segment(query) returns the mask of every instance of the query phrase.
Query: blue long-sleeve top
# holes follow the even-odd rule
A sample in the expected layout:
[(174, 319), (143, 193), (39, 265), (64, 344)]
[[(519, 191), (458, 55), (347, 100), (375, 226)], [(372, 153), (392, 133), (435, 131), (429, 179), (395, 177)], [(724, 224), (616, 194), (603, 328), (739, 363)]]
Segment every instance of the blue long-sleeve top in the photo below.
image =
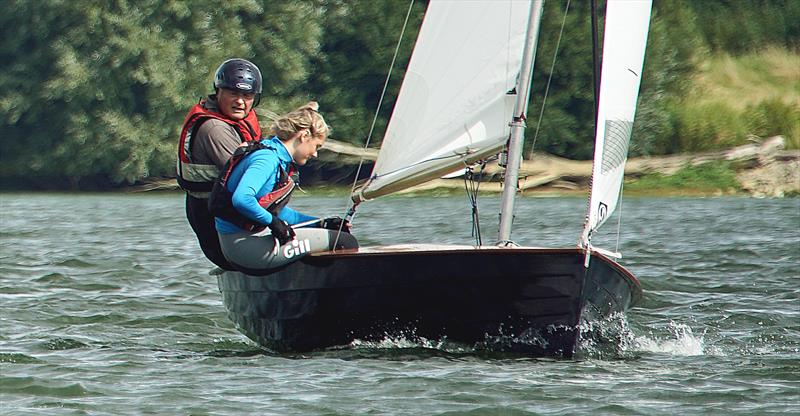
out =
[[(258, 204), (260, 198), (273, 191), (280, 174), (279, 164), (288, 173), (292, 158), (284, 144), (274, 136), (266, 141), (276, 150), (266, 149), (258, 150), (246, 156), (235, 166), (228, 179), (227, 188), (232, 194), (232, 203), (235, 209), (246, 217), (255, 222), (266, 226), (270, 224), (273, 218), (272, 214)], [(277, 217), (291, 225), (317, 219), (317, 218), (300, 213), (288, 207), (284, 207)], [(218, 217), (215, 220), (215, 227), (220, 234), (229, 234), (246, 231)]]

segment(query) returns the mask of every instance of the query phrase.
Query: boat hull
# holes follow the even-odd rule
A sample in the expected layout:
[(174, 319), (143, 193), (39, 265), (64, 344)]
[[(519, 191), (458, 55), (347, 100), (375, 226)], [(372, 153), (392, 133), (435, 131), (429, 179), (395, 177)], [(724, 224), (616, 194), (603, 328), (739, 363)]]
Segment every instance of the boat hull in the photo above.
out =
[(355, 340), (378, 340), (390, 336), (408, 336), (465, 343), (481, 350), (521, 352), (535, 356), (572, 356), (579, 336), (578, 326), (582, 316), (597, 319), (626, 310), (641, 298), (640, 284), (628, 271), (602, 255), (592, 254), (589, 269), (584, 267), (585, 253), (579, 249), (387, 247), (344, 252), (314, 254), (265, 276), (255, 276), (237, 272), (224, 272), (218, 276), (218, 282), (229, 317), (246, 336), (268, 349), (280, 352), (302, 352), (349, 344)]

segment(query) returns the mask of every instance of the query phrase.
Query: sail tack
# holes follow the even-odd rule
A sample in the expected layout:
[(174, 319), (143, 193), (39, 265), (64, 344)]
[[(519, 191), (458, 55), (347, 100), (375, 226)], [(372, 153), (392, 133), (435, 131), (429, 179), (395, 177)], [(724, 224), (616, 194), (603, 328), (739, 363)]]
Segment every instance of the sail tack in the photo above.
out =
[(468, 163), (490, 155), (500, 149), (507, 139), (515, 97), (511, 92), (515, 87), (521, 61), (530, 1), (504, 0), (441, 1), (432, 0), (429, 5), (392, 115), (370, 181), (352, 197), (357, 201), (375, 198), (431, 180), (464, 167)]
[(651, 10), (651, 0), (609, 0), (606, 7), (605, 30), (603, 45), (602, 66), (594, 160), (591, 195), (587, 222), (582, 237), (582, 245), (588, 245), (591, 234), (603, 224), (616, 209), (622, 185), (641, 78)]

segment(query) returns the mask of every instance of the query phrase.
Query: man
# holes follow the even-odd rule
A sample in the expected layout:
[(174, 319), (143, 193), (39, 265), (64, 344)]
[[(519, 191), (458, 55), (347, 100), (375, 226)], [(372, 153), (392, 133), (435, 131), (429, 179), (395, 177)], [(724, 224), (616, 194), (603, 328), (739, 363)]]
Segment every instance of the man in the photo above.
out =
[(219, 267), (228, 270), (233, 269), (222, 254), (213, 218), (208, 210), (208, 198), (214, 182), (227, 161), (241, 142), (261, 139), (261, 129), (253, 108), (258, 105), (262, 91), (262, 76), (257, 66), (245, 59), (231, 59), (222, 63), (216, 71), (213, 87), (216, 92), (191, 108), (183, 123), (178, 151), (177, 178), (180, 187), (186, 191), (186, 215), (205, 256)]

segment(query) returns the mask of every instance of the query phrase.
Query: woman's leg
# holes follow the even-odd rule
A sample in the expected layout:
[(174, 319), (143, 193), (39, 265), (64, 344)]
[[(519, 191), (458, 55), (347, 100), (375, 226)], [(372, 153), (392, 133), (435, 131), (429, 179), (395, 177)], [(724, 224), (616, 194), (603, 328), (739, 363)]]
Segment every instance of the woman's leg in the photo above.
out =
[[(335, 230), (330, 230), (319, 228), (299, 228), (295, 230), (296, 236), (295, 241), (304, 242), (305, 246), (309, 252), (313, 252), (345, 249), (358, 248), (359, 246), (355, 237), (348, 233)], [(309, 243), (305, 243), (306, 239)]]
[(277, 245), (277, 241), (270, 233), (268, 229), (254, 234), (245, 232), (232, 234), (220, 234), (220, 243), (225, 257), (238, 269), (249, 273), (256, 271), (268, 272), (269, 270), (281, 267), (299, 259), (309, 252), (327, 251), (333, 249), (335, 242), (336, 249), (357, 248), (358, 244), (356, 239), (351, 234), (317, 228), (300, 228), (295, 230), (296, 234), (295, 239), (281, 246)]

